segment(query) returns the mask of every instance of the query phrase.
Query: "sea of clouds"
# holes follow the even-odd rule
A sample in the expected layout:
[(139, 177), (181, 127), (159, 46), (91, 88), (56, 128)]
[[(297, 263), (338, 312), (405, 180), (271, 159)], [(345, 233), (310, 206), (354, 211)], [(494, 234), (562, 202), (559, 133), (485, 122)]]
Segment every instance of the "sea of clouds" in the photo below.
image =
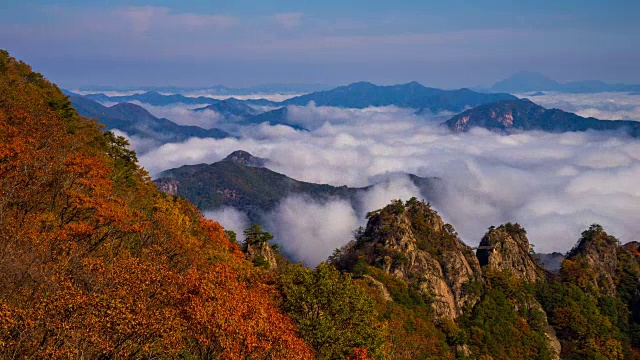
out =
[[(583, 230), (593, 223), (598, 223), (623, 242), (640, 239), (640, 185), (640, 141), (620, 134), (590, 132), (557, 134), (530, 132), (507, 135), (476, 129), (464, 134), (455, 134), (438, 125), (452, 115), (447, 113), (416, 116), (413, 110), (390, 107), (359, 109), (341, 109), (311, 105), (290, 107), (288, 120), (310, 131), (297, 131), (289, 127), (263, 124), (242, 129), (241, 137), (222, 139), (191, 139), (183, 143), (169, 144), (154, 148), (139, 156), (140, 164), (154, 176), (162, 171), (187, 164), (210, 163), (219, 161), (233, 151), (241, 149), (269, 160), (268, 168), (302, 181), (359, 187), (371, 185), (382, 174), (404, 172), (426, 177), (439, 177), (445, 186), (440, 195), (428, 199), (406, 178), (400, 177), (388, 183), (374, 187), (363, 196), (362, 202), (369, 211), (379, 208), (396, 198), (407, 199), (414, 196), (430, 201), (446, 221), (453, 225), (467, 244), (476, 246), (488, 227), (506, 222), (517, 222), (524, 226), (531, 241), (539, 252), (566, 252), (575, 244)], [(265, 225), (286, 253), (308, 265), (315, 265), (353, 237), (353, 230), (365, 223), (364, 214), (343, 201), (321, 203), (297, 196), (285, 199), (271, 214), (265, 215)], [(620, 94), (606, 96), (620, 100), (612, 105), (604, 96), (557, 94), (531, 98), (542, 105), (576, 111), (608, 111), (614, 118), (626, 111), (629, 119), (640, 119), (635, 113), (640, 105), (640, 96)], [(231, 207), (207, 212), (208, 216), (239, 233), (249, 225), (246, 216)]]

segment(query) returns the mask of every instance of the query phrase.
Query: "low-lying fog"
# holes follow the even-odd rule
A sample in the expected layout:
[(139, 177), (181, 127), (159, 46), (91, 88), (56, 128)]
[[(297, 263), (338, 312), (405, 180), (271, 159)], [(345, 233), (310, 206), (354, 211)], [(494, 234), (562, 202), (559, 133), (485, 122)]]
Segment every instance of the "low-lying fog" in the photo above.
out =
[[(309, 132), (294, 130), (290, 127), (261, 125), (243, 129), (241, 139), (194, 139), (178, 144), (167, 144), (139, 155), (140, 164), (152, 174), (186, 164), (212, 163), (239, 149), (270, 160), (268, 167), (298, 180), (356, 187), (368, 186), (374, 176), (390, 172), (407, 172), (426, 177), (438, 176), (446, 183), (446, 190), (441, 199), (431, 202), (446, 221), (452, 223), (464, 241), (471, 246), (476, 246), (488, 227), (510, 221), (523, 224), (537, 252), (567, 251), (574, 245), (583, 230), (593, 223), (598, 223), (623, 242), (640, 239), (640, 185), (640, 141), (618, 134), (594, 132), (555, 134), (537, 132), (503, 135), (479, 129), (463, 134), (453, 134), (437, 125), (452, 114), (413, 115), (413, 110), (389, 107), (358, 110), (310, 106), (289, 108), (289, 121), (307, 128)], [(287, 253), (309, 265), (323, 261), (336, 248), (350, 240), (355, 227), (365, 224), (365, 218), (344, 202), (321, 204), (299, 197), (292, 197), (282, 202), (266, 220), (269, 229)], [(640, 96), (621, 94), (572, 95), (554, 94), (530, 98), (543, 106), (563, 108), (583, 115), (640, 120)], [(373, 189), (366, 200), (373, 211), (395, 198), (423, 197), (411, 182), (402, 178), (389, 185)], [(246, 216), (228, 208), (206, 213), (210, 217), (239, 232), (248, 225)], [(184, 107), (174, 107), (175, 114), (184, 111)], [(185, 120), (164, 115), (178, 123)], [(158, 115), (159, 110), (143, 105)]]

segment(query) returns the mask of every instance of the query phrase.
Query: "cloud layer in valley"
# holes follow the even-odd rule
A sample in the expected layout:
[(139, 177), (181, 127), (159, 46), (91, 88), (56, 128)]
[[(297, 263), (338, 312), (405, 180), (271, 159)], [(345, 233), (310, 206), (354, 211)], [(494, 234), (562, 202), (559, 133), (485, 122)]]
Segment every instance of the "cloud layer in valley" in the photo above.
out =
[[(381, 173), (407, 172), (422, 176), (436, 176), (443, 180), (446, 189), (439, 197), (429, 199), (446, 221), (452, 223), (464, 241), (473, 246), (477, 244), (488, 227), (510, 221), (522, 224), (528, 232), (531, 241), (540, 252), (567, 251), (578, 240), (580, 233), (592, 223), (598, 223), (623, 242), (637, 240), (640, 232), (637, 216), (640, 212), (640, 191), (636, 184), (640, 174), (640, 141), (617, 134), (595, 132), (556, 134), (536, 132), (502, 135), (479, 129), (463, 134), (454, 134), (437, 125), (447, 114), (416, 116), (410, 110), (391, 107), (357, 110), (310, 106), (290, 108), (289, 121), (307, 127), (309, 132), (294, 130), (290, 127), (261, 125), (245, 129), (240, 139), (192, 139), (180, 144), (167, 144), (140, 156), (140, 161), (152, 174), (186, 164), (211, 163), (220, 160), (234, 150), (242, 149), (270, 160), (268, 167), (298, 180), (356, 187), (368, 186)], [(298, 259), (312, 265), (325, 258), (332, 250), (350, 239), (356, 226), (364, 223), (364, 214), (358, 213), (345, 203), (320, 204), (295, 197), (284, 201), (272, 215), (270, 229), (284, 248)], [(377, 187), (367, 193), (369, 211), (379, 208), (395, 197), (407, 199), (417, 191), (406, 183), (396, 182), (386, 188)], [(578, 108), (592, 105), (573, 104)]]
[[(584, 117), (592, 117), (604, 120), (631, 120), (640, 121), (640, 95), (635, 95), (626, 93), (614, 92), (583, 94), (571, 94), (563, 93), (547, 92), (543, 95), (528, 98), (533, 101), (547, 108), (557, 108), (566, 111), (573, 112)], [(517, 94), (518, 97), (529, 97), (525, 94)]]
[(240, 242), (244, 241), (244, 236), (243, 231), (248, 228), (251, 224), (246, 214), (232, 207), (224, 207), (215, 210), (205, 211), (204, 215), (206, 218), (214, 220), (220, 223), (224, 228), (235, 232), (237, 241)]

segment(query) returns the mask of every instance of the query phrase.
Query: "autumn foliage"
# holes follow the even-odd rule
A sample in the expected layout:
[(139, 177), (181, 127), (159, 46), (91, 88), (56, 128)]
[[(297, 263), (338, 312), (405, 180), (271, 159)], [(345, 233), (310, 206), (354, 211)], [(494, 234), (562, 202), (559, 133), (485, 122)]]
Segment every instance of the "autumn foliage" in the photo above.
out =
[(306, 359), (314, 357), (312, 351), (296, 333), (293, 321), (277, 309), (272, 287), (263, 283), (257, 269), (245, 260), (238, 246), (228, 240), (219, 224), (204, 219), (199, 211), (185, 201), (166, 196), (157, 191), (145, 172), (135, 164), (135, 154), (126, 149), (124, 139), (102, 132), (96, 122), (79, 117), (60, 90), (22, 63), (0, 50), (0, 358), (153, 358), (162, 357), (252, 359)]

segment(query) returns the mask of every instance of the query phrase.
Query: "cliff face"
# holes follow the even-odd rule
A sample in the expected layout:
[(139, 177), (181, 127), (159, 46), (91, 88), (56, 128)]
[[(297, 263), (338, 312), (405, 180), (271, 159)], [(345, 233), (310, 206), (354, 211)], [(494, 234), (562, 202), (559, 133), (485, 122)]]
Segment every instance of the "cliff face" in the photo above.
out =
[(525, 280), (535, 282), (544, 279), (544, 271), (536, 262), (531, 254), (529, 241), (526, 236), (526, 231), (520, 225), (508, 223), (496, 228), (492, 227), (482, 239), (478, 248), (477, 254), (480, 265), (499, 270), (508, 269), (516, 276)]
[(413, 199), (404, 204), (400, 201), (396, 201), (381, 210), (369, 214), (369, 221), (365, 230), (359, 237), (352, 250), (358, 257), (362, 257), (370, 264), (378, 267), (410, 284), (414, 284), (422, 293), (432, 295), (434, 299), (433, 305), (435, 313), (438, 317), (456, 319), (467, 306), (473, 306), (478, 297), (465, 290), (465, 284), (482, 281), (480, 266), (471, 249), (459, 240), (452, 226), (444, 223), (438, 214), (427, 204)]

